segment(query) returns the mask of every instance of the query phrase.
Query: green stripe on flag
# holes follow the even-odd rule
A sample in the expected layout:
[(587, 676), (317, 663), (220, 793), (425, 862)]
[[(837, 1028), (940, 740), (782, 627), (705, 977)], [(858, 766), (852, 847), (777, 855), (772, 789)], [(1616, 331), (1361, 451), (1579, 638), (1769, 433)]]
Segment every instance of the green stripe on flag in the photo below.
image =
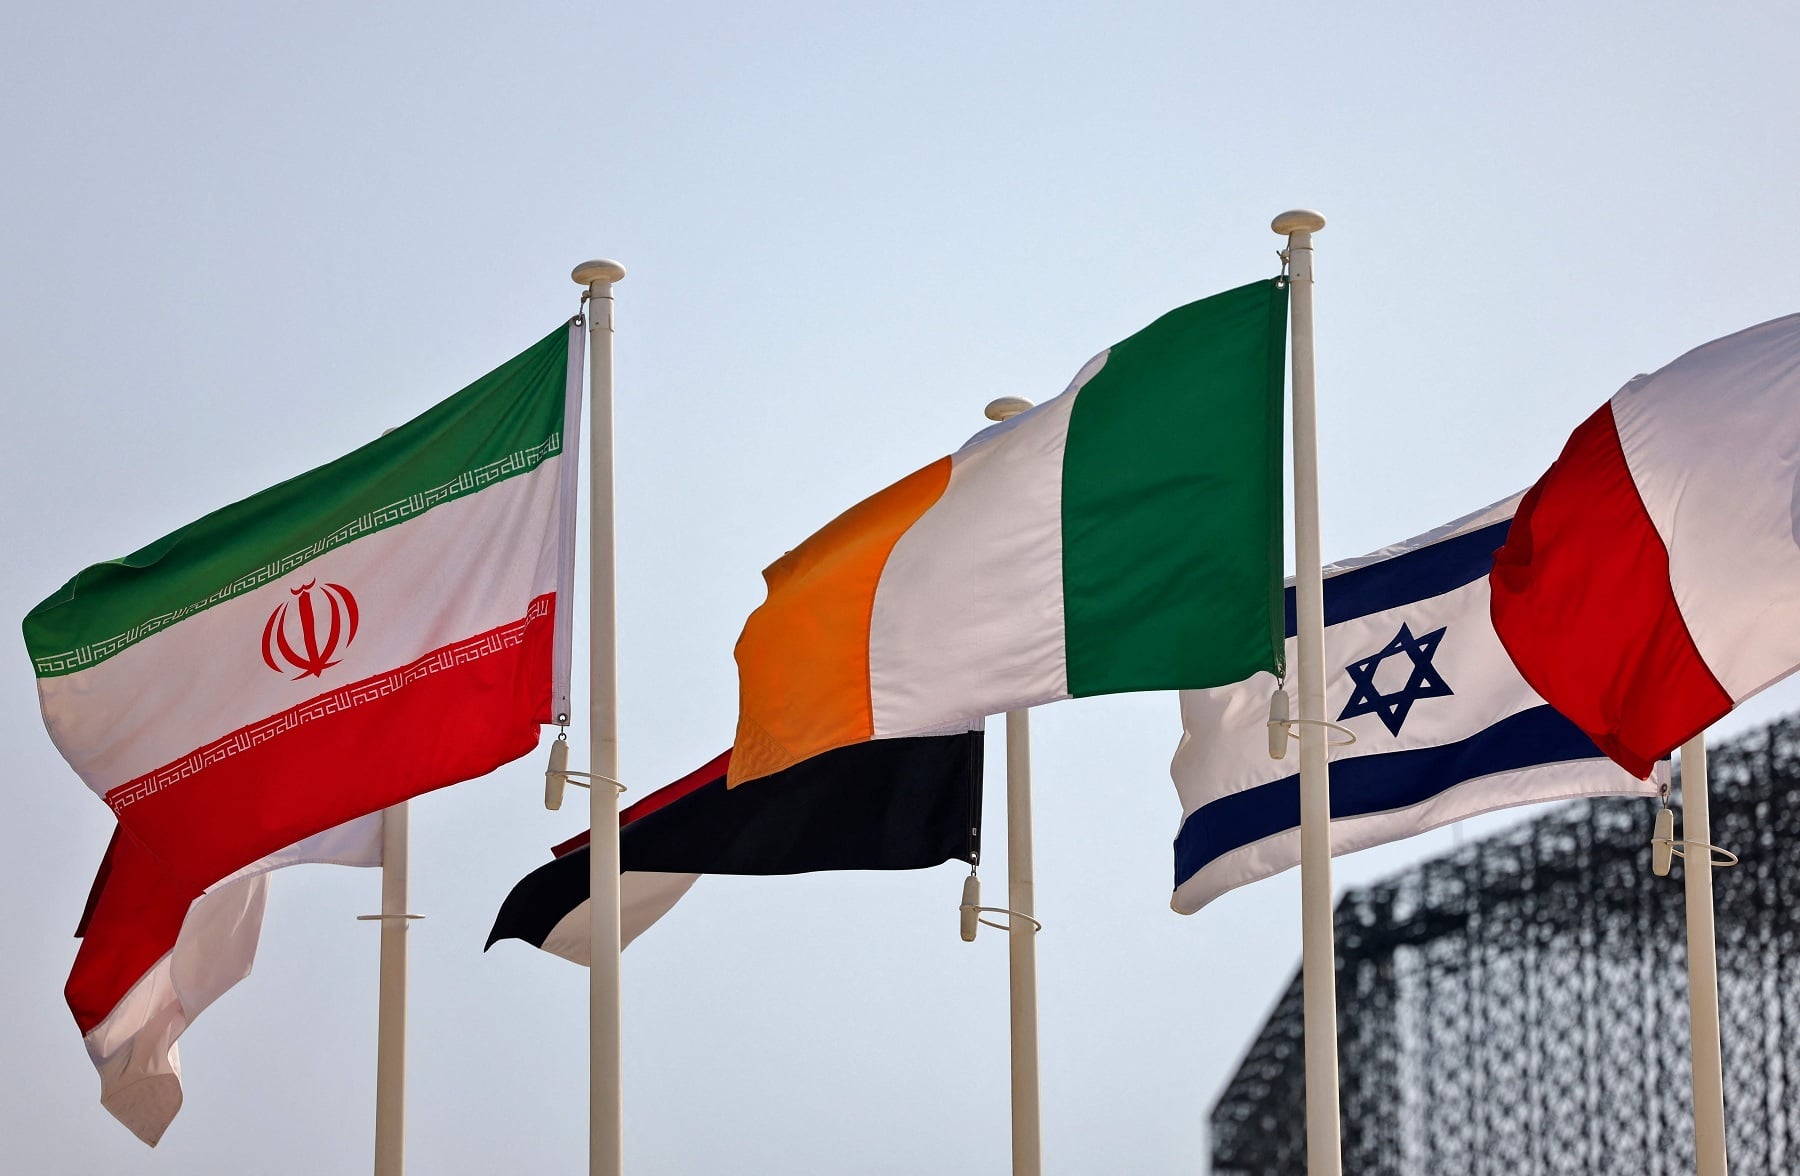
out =
[(1271, 278), (1178, 308), (1112, 348), (1101, 370), (1080, 388), (1073, 408), (1064, 458), (1062, 511), (1068, 682), (1073, 697), (1134, 690), (1214, 687), (1280, 666), (1284, 645), (1281, 599), (1283, 366), (1287, 301), (1286, 284)]
[(71, 673), (94, 665), (152, 634), (260, 586), (335, 547), (411, 519), (436, 506), (531, 471), (561, 451), (569, 329), (561, 325), (539, 343), (402, 426), (343, 457), (203, 517), (129, 555), (85, 569), (27, 614), (23, 634), (39, 678)]

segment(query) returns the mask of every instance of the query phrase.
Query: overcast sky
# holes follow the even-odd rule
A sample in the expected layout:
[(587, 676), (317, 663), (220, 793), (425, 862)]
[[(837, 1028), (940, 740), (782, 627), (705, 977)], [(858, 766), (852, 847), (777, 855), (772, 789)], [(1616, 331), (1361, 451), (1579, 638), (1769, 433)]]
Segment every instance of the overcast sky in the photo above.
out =
[[(1317, 308), (1324, 549), (1329, 560), (1398, 541), (1526, 486), (1573, 428), (1626, 379), (1710, 338), (1800, 308), (1794, 6), (1030, 4), (482, 5), (12, 5), (0, 41), (0, 470), (0, 615), (16, 620), (73, 573), (372, 438), (520, 351), (578, 308), (568, 269), (590, 255), (618, 258), (617, 408), (623, 773), (639, 795), (701, 764), (728, 744), (737, 700), (731, 644), (762, 593), (760, 569), (844, 507), (961, 444), (995, 395), (1054, 396), (1088, 357), (1175, 305), (1276, 272), (1270, 216), (1296, 204), (1319, 208)], [(1006, 952), (1001, 934), (957, 940), (958, 868), (911, 874), (707, 880), (625, 956), (627, 1162), (636, 1173), (996, 1173), (1007, 1166)], [(44, 736), (29, 662), (16, 635), (0, 691), (8, 818), (0, 824), (1, 1139), (9, 1172), (329, 1174), (367, 1170), (372, 1149), (376, 952), (374, 873), (310, 866), (277, 875), (257, 972), (183, 1038), (187, 1107), (154, 1153), (110, 1119), (62, 996), (75, 922), (112, 822)], [(1299, 958), (1297, 876), (1256, 884), (1185, 920), (1169, 912), (1176, 700), (1159, 694), (1056, 704), (1034, 718), (1045, 1162), (1049, 1173), (1204, 1172), (1207, 1111)], [(583, 798), (546, 813), (537, 756), (414, 804), (412, 974), (409, 1159), (419, 1174), (585, 1171), (585, 971), (513, 942), (479, 951), (505, 890), (587, 820)], [(1450, 830), (1339, 861), (1339, 886), (1369, 881), (1451, 847)], [(992, 739), (985, 876), (990, 902), (1005, 892), (1002, 762)], [(1720, 724), (1725, 732), (1800, 704), (1791, 682)]]

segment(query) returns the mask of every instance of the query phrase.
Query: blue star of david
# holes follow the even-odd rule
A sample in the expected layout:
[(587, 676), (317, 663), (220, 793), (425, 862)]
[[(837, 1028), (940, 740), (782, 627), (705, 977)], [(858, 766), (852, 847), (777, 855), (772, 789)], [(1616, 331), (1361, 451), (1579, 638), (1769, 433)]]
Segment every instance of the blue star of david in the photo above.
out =
[[(1424, 698), (1454, 695), (1453, 691), (1432, 665), (1432, 658), (1448, 627), (1415, 638), (1404, 622), (1397, 636), (1379, 652), (1346, 667), (1355, 688), (1338, 721), (1367, 714), (1376, 714), (1391, 734), (1398, 736), (1414, 702)], [(1385, 658), (1403, 654), (1411, 659), (1412, 670), (1405, 685), (1393, 694), (1383, 694), (1374, 683), (1375, 674)]]

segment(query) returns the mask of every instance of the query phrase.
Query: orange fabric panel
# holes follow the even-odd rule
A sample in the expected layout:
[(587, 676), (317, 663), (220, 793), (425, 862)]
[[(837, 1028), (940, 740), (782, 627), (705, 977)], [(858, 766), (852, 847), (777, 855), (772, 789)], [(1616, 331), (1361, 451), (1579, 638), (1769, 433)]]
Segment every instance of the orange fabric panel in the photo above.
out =
[(885, 564), (898, 538), (941, 497), (950, 478), (951, 459), (946, 456), (849, 509), (765, 570), (768, 598), (748, 619), (735, 651), (740, 680), (740, 714), (728, 777), (729, 786), (766, 776), (824, 751), (870, 739), (873, 735), (869, 669), (869, 636), (875, 591)]

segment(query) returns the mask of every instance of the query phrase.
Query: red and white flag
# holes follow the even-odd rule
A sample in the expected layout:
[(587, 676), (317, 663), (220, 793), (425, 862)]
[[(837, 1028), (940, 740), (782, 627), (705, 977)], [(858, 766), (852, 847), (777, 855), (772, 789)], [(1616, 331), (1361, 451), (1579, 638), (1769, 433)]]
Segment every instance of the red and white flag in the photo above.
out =
[(1661, 758), (1745, 699), (1800, 668), (1800, 315), (1789, 315), (1705, 344), (1653, 374), (1633, 378), (1572, 435), (1558, 460), (1523, 499), (1490, 576), (1495, 630), (1529, 684), (1623, 766), (1643, 778)]
[(155, 1147), (182, 1104), (181, 1066), (176, 1041), (206, 1007), (250, 973), (258, 945), (271, 870), (308, 861), (365, 867), (380, 865), (382, 814), (374, 813), (320, 834), (243, 869), (195, 899), (128, 836), (116, 831), (97, 877), (77, 934), (83, 940), (64, 992), (101, 1081), (101, 1104), (144, 1142)]
[(23, 625), (47, 728), (60, 753), (113, 810), (122, 828), (192, 897), (229, 874), (308, 837), (417, 794), (481, 775), (535, 747), (541, 724), (567, 712), (567, 608), (572, 572), (580, 350), (576, 328), (569, 325), (409, 422), (346, 456), (206, 516), (130, 555), (85, 569), (28, 614)]

